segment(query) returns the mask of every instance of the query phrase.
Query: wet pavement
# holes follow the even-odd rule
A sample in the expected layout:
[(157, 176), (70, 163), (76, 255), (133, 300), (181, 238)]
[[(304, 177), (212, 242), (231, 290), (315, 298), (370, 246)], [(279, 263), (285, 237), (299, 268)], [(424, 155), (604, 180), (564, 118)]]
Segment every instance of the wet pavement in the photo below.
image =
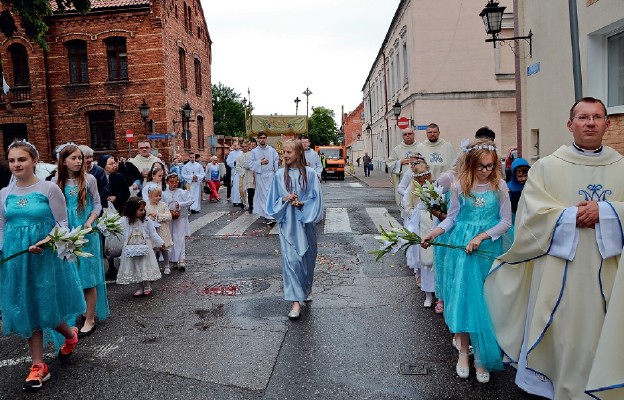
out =
[(0, 338), (0, 399), (41, 399), (68, 398), (129, 399), (532, 399), (514, 387), (512, 369), (493, 374), (490, 384), (482, 385), (475, 380), (473, 368), (469, 380), (461, 380), (455, 374), (456, 353), (442, 317), (422, 307), (424, 297), (417, 289), (413, 274), (405, 265), (405, 255), (390, 256), (377, 263), (367, 251), (378, 247), (374, 237), (378, 231), (366, 210), (370, 208), (385, 208), (389, 217), (400, 218), (389, 188), (389, 178), (383, 171), (374, 171), (370, 177), (359, 176), (323, 183), (326, 207), (346, 208), (350, 230), (346, 233), (324, 233), (325, 221), (318, 224), (319, 250), (313, 290), (313, 300), (305, 305), (300, 320), (290, 322), (286, 315), (291, 305), (283, 299), (278, 236), (258, 219), (241, 235), (219, 234), (245, 213), (226, 202), (214, 203), (204, 202), (202, 213), (193, 216), (192, 221), (220, 211), (219, 217), (194, 232), (187, 246), (187, 270), (164, 277), (153, 285), (155, 290), (150, 298), (132, 299), (133, 286), (108, 284), (111, 318), (99, 323), (95, 334), (81, 341), (68, 366), (60, 367), (51, 350), (47, 349), (52, 378), (40, 393), (23, 395), (20, 387), (29, 366), (28, 353), (24, 341), (12, 336)]

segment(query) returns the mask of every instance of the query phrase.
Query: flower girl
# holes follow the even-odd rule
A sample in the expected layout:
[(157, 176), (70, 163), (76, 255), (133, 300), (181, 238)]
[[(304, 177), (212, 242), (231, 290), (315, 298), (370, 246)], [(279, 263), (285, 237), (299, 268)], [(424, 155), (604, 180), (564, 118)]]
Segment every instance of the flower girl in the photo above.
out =
[(124, 216), (121, 220), (123, 228), (123, 247), (117, 279), (117, 284), (139, 283), (139, 288), (134, 292), (134, 296), (138, 297), (143, 295), (148, 296), (152, 293), (151, 282), (162, 278), (153, 247), (160, 247), (164, 249), (165, 243), (157, 233), (151, 220), (146, 219), (146, 202), (139, 197), (133, 196), (127, 202), (123, 212)]
[[(172, 215), (171, 228), (171, 237), (173, 242), (173, 246), (169, 252), (169, 260), (173, 265), (173, 269), (177, 268), (181, 271), (185, 271), (185, 240), (190, 230), (188, 217), (189, 213), (189, 208), (193, 202), (188, 191), (183, 189), (178, 188), (179, 178), (178, 173), (170, 173), (166, 179), (168, 187), (163, 193), (162, 197), (165, 204), (167, 204)], [(173, 216), (177, 214), (177, 218)]]
[(169, 263), (169, 250), (173, 244), (171, 236), (171, 225), (172, 215), (166, 203), (162, 201), (162, 190), (158, 187), (151, 187), (148, 191), (149, 202), (146, 205), (146, 211), (148, 218), (152, 221), (158, 235), (165, 241), (164, 248), (154, 248), (155, 253), (160, 252), (163, 258), (164, 264), (164, 274), (167, 275), (171, 274)]
[[(424, 161), (419, 160), (411, 164), (412, 180), (408, 185), (402, 200), (404, 210), (406, 215), (404, 224), (406, 229), (418, 235), (428, 232), (433, 228), (433, 220), (425, 205), (414, 192), (416, 187), (415, 182), (423, 186), (431, 177), (431, 173), (429, 167)], [(420, 286), (425, 295), (424, 307), (428, 308), (432, 307), (434, 290), (433, 249), (424, 249), (417, 246), (410, 246), (406, 253), (408, 267), (413, 269), (417, 277), (420, 269)]]

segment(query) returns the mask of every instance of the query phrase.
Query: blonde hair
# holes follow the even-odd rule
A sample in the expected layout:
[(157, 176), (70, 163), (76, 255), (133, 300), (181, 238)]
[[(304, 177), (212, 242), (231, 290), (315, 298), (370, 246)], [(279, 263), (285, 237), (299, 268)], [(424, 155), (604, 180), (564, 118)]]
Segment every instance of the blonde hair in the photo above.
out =
[(499, 184), (502, 177), (500, 163), (494, 142), (486, 139), (479, 139), (470, 143), (461, 158), (459, 166), (458, 180), (461, 186), (461, 192), (466, 196), (473, 197), (472, 190), (477, 181), (477, 177), (476, 172), (482, 158), (488, 155), (492, 155), (493, 159), (493, 169), (488, 179), (492, 187), (496, 190), (500, 189)]

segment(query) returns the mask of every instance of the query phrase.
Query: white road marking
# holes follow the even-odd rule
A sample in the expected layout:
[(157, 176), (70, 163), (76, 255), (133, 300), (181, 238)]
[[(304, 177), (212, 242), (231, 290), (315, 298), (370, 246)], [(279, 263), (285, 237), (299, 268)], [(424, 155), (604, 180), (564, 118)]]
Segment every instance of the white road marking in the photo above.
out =
[(352, 233), (349, 217), (346, 208), (326, 208), (325, 222), (324, 233)]
[(256, 214), (243, 213), (231, 223), (227, 225), (216, 233), (216, 236), (238, 236), (243, 235), (246, 230), (260, 217)]
[(348, 186), (353, 187), (362, 187), (364, 186), (360, 183), (349, 183)]
[(380, 225), (385, 230), (392, 228), (401, 228), (402, 226), (397, 220), (388, 213), (387, 209), (379, 207), (381, 208), (365, 208), (368, 214), (372, 220), (377, 230), (381, 232)]
[(210, 223), (224, 215), (229, 213), (225, 211), (219, 211), (217, 212), (212, 212), (205, 215), (190, 222), (190, 231), (192, 235), (194, 233), (205, 226)]

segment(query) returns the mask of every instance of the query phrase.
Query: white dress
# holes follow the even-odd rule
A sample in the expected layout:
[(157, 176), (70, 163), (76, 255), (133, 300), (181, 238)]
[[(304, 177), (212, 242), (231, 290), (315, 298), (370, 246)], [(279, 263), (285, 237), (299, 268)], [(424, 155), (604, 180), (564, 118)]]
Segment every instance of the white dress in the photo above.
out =
[[(269, 219), (273, 219), (267, 212), (267, 201), (269, 190), (278, 167), (279, 156), (273, 147), (267, 145), (263, 148), (259, 146), (252, 150), (248, 161), (250, 169), (255, 173), (256, 185), (254, 199), (254, 206), (253, 211), (260, 216)], [(262, 165), (261, 162), (262, 158), (269, 160), (268, 164)]]
[[(192, 211), (197, 211), (198, 213), (201, 209), (201, 200), (202, 182), (205, 176), (205, 171), (201, 164), (194, 162), (187, 162), (182, 169), (182, 175), (184, 179), (191, 185), (190, 192), (193, 203), (190, 207)], [(197, 178), (195, 182), (193, 180), (194, 175)]]
[[(156, 258), (154, 252), (150, 250), (145, 256), (130, 257), (126, 256), (123, 250), (120, 259), (120, 264), (117, 279), (117, 284), (126, 284), (157, 280), (161, 278), (161, 272)], [(126, 216), (120, 219), (123, 229), (123, 238), (124, 248), (126, 247), (129, 237), (135, 232), (142, 234), (145, 239), (146, 243), (150, 248), (157, 247), (161, 247), (164, 243), (163, 239), (158, 235), (152, 222), (146, 218), (145, 222), (138, 220), (130, 225)]]
[(173, 246), (170, 250), (169, 259), (172, 262), (177, 262), (185, 260), (185, 236), (190, 236), (190, 230), (188, 217), (189, 213), (189, 207), (193, 202), (188, 191), (179, 188), (172, 191), (168, 189), (163, 193), (163, 201), (167, 204), (169, 209), (175, 209), (176, 203), (178, 204), (180, 212), (180, 216), (177, 220), (172, 220), (170, 225), (171, 231), (171, 235), (173, 242)]

